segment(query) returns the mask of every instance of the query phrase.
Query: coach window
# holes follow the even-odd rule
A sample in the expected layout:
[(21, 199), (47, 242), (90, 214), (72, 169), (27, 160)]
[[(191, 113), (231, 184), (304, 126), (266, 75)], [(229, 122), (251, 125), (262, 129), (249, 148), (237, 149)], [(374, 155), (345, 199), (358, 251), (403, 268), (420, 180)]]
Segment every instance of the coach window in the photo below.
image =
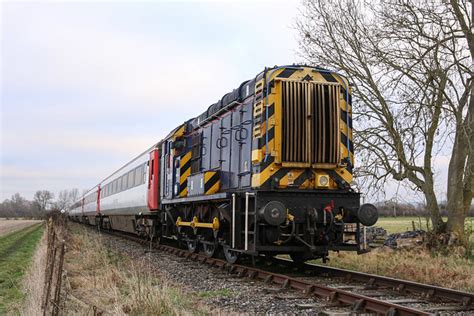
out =
[(146, 178), (148, 171), (149, 167), (149, 163), (145, 163), (143, 166), (141, 183), (144, 184), (146, 183)]
[(122, 192), (124, 190), (123, 181), (123, 176), (121, 176), (120, 178), (119, 176), (118, 183), (118, 192)]
[(128, 173), (127, 173), (123, 175), (122, 184), (122, 190), (124, 191), (128, 189)]
[(132, 170), (128, 173), (128, 188), (133, 188), (134, 186), (134, 169)]
[(125, 190), (130, 188), (129, 185), (129, 178), (128, 180), (129, 176), (129, 173), (128, 173), (124, 175), (124, 182)]
[(135, 186), (139, 185), (141, 180), (140, 181), (141, 177), (141, 170), (140, 172), (141, 166), (140, 166), (136, 168), (135, 167), (134, 176), (134, 184)]

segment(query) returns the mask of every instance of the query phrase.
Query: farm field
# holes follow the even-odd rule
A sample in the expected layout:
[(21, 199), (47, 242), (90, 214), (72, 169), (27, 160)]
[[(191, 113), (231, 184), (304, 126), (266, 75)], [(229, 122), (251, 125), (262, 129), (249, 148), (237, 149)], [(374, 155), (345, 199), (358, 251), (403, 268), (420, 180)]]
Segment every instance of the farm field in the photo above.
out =
[[(413, 226), (412, 222), (414, 222), (416, 229), (420, 229), (420, 221), (422, 230), (427, 230), (427, 223), (426, 218), (422, 217), (380, 217), (375, 225), (375, 226), (385, 228), (389, 234), (403, 232), (414, 229), (411, 227)], [(474, 230), (474, 217), (470, 217), (466, 219), (466, 227), (470, 227)], [(447, 220), (444, 217), (443, 220)]]
[[(23, 297), (21, 281), (29, 265), (38, 243), (43, 233), (43, 225), (39, 223), (23, 223), (27, 227), (15, 225), (16, 231), (0, 236), (0, 315), (6, 314), (10, 307), (20, 303)], [(18, 222), (16, 221), (1, 221), (3, 230), (1, 231), (6, 231), (4, 222)]]
[(41, 220), (7, 220), (3, 218), (0, 218), (0, 236), (2, 236), (10, 233), (23, 228), (42, 222)]

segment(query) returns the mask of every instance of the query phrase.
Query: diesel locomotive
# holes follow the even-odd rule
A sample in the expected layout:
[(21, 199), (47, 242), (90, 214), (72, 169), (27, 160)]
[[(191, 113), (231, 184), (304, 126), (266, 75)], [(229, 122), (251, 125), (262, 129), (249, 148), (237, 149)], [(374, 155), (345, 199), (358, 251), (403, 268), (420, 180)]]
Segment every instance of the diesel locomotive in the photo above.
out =
[(73, 219), (106, 229), (118, 230), (143, 236), (158, 242), (164, 238), (176, 239), (191, 252), (201, 251), (210, 257), (222, 252), (227, 260), (232, 263), (242, 256), (289, 254), (293, 260), (299, 262), (316, 258), (326, 259), (330, 251), (351, 251), (364, 252), (363, 227), (374, 225), (378, 218), (377, 208), (370, 204), (360, 205), (360, 194), (351, 188), (354, 157), (352, 138), (351, 87), (347, 79), (338, 73), (319, 68), (301, 65), (268, 68), (225, 95), (217, 102), (209, 106), (202, 114), (183, 123), (156, 144), (99, 183), (72, 206), (68, 215)]

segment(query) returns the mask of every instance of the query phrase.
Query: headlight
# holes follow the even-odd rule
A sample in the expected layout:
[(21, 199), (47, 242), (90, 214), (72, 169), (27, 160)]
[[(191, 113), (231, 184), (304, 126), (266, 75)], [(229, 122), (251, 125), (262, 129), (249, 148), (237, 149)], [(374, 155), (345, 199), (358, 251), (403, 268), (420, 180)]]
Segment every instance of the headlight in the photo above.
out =
[(326, 175), (319, 175), (318, 178), (318, 186), (323, 187), (328, 187), (329, 185), (329, 177)]

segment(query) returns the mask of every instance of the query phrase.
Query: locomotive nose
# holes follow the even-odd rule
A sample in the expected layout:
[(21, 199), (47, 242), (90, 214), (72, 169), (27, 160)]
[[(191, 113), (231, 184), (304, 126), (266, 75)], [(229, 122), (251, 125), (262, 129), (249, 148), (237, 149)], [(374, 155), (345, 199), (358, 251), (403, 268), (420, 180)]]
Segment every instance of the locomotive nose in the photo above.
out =
[(378, 211), (376, 207), (372, 204), (364, 204), (362, 205), (361, 205), (358, 211), (357, 215), (359, 222), (365, 226), (371, 226), (375, 224), (377, 222), (378, 218)]
[(264, 220), (268, 224), (277, 226), (282, 224), (285, 222), (286, 218), (286, 208), (284, 204), (278, 201), (273, 201), (269, 202), (263, 207), (258, 211), (259, 217)]

